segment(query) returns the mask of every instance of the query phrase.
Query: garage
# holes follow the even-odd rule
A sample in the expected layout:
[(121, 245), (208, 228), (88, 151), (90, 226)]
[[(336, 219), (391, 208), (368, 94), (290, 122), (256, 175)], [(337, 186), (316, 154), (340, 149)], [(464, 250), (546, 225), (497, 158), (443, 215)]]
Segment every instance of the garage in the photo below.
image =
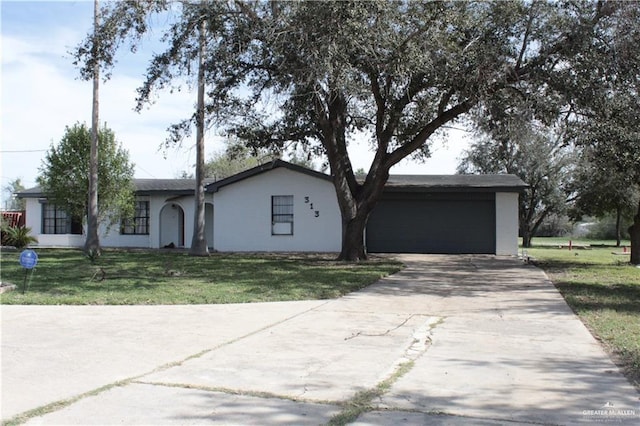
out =
[(509, 247), (513, 245), (512, 239), (517, 238), (517, 195), (526, 185), (517, 177), (510, 175), (457, 175), (449, 176), (422, 175), (418, 176), (391, 176), (382, 197), (371, 214), (367, 225), (366, 244), (368, 252), (381, 253), (486, 254), (502, 254), (503, 241), (508, 240)]

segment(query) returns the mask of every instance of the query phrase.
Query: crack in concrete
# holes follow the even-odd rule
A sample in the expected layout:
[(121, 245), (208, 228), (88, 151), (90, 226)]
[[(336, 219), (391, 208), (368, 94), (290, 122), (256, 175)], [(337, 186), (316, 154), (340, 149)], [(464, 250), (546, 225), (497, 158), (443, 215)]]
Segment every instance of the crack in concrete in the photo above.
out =
[(29, 420), (36, 417), (40, 417), (67, 407), (88, 397), (98, 395), (115, 387), (120, 387), (128, 385), (132, 383), (144, 383), (141, 379), (152, 374), (182, 365), (189, 360), (200, 358), (206, 354), (237, 342), (241, 340), (264, 331), (322, 307), (331, 302), (329, 299), (328, 301), (290, 316), (274, 322), (235, 338), (224, 342), (214, 347), (205, 349), (180, 360), (166, 363), (144, 373), (120, 380), (115, 382), (109, 383), (95, 389), (64, 399), (55, 401), (15, 415), (9, 419), (2, 421), (2, 426), (24, 423)]
[(402, 366), (404, 364), (417, 360), (421, 355), (425, 353), (432, 341), (432, 333), (435, 328), (444, 321), (444, 317), (429, 317), (424, 323), (413, 332), (411, 342), (405, 350), (403, 354), (382, 377), (382, 381), (394, 375)]
[[(384, 394), (390, 390), (393, 384), (412, 369), (414, 365), (414, 361), (426, 352), (431, 342), (431, 338), (433, 329), (445, 320), (441, 317), (429, 317), (424, 323), (413, 332), (411, 342), (406, 348), (403, 355), (396, 361), (386, 373), (381, 376), (381, 379), (375, 387), (358, 392), (351, 398), (343, 403), (343, 410), (331, 419), (328, 425), (345, 425), (356, 421), (362, 414), (376, 410)], [(417, 314), (413, 314), (395, 329), (397, 329), (406, 323)], [(375, 400), (379, 400), (377, 404), (373, 404)]]
[(381, 333), (366, 333), (361, 331), (353, 334), (351, 336), (344, 338), (345, 341), (353, 339), (360, 336), (373, 337), (380, 337), (385, 336), (394, 331), (400, 328), (416, 316), (421, 314), (412, 314), (408, 317), (398, 325), (387, 330)]
[(173, 388), (202, 390), (202, 391), (222, 393), (229, 395), (244, 396), (267, 399), (276, 399), (297, 402), (330, 405), (340, 405), (340, 402), (336, 401), (313, 399), (290, 396), (264, 391), (258, 391), (235, 389), (226, 387), (197, 385), (184, 383), (164, 382), (160, 382), (139, 380), (135, 380), (130, 383), (137, 384)]

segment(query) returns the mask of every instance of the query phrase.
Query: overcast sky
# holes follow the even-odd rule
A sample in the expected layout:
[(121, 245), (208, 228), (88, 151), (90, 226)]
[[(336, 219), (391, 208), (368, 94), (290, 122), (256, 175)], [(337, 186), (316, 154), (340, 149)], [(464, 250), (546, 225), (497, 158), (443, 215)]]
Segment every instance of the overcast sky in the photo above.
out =
[[(84, 38), (92, 25), (93, 1), (47, 1), (33, 2), (0, 0), (1, 26), (1, 132), (2, 186), (19, 177), (27, 188), (33, 186), (46, 150), (61, 139), (66, 126), (79, 122), (91, 123), (91, 82), (79, 81), (79, 71), (74, 66), (69, 52)], [(182, 147), (165, 152), (160, 150), (168, 126), (190, 116), (195, 101), (195, 93), (188, 89), (177, 93), (161, 93), (153, 106), (139, 113), (133, 112), (135, 91), (142, 81), (147, 62), (151, 54), (161, 48), (154, 40), (161, 34), (157, 31), (143, 42), (142, 49), (134, 55), (128, 52), (121, 55), (109, 81), (100, 86), (100, 120), (114, 130), (117, 139), (129, 152), (131, 161), (135, 164), (135, 178), (175, 178), (183, 171), (190, 172), (195, 161), (194, 140), (185, 141)], [(393, 174), (454, 174), (460, 152), (468, 143), (465, 132), (453, 131), (447, 142), (437, 141), (432, 147), (433, 155), (425, 164), (405, 160), (391, 170)], [(372, 154), (363, 142), (349, 146), (354, 167), (368, 169)], [(207, 156), (223, 148), (222, 139), (210, 132), (206, 138)]]

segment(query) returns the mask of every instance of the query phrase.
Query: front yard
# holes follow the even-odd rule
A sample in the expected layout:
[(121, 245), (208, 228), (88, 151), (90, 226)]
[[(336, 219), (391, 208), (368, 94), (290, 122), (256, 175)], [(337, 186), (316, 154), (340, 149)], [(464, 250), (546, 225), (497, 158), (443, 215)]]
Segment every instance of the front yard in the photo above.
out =
[(591, 331), (606, 347), (634, 385), (640, 389), (640, 269), (629, 264), (629, 256), (624, 254), (624, 249), (614, 247), (602, 241), (592, 247), (590, 241), (571, 242), (581, 248), (569, 250), (565, 243), (561, 249), (557, 242), (538, 238), (534, 240), (535, 247), (526, 251), (534, 258), (534, 262), (545, 271), (571, 307)]
[(334, 298), (362, 288), (401, 269), (401, 263), (382, 257), (374, 257), (371, 262), (349, 263), (333, 261), (334, 255), (308, 254), (215, 254), (209, 257), (192, 257), (183, 252), (106, 250), (94, 265), (79, 250), (57, 249), (37, 249), (39, 260), (32, 277), (27, 277), (27, 291), (22, 295), (25, 271), (19, 264), (19, 252), (3, 252), (1, 260), (1, 278), (3, 283), (10, 282), (18, 287), (13, 291), (3, 293), (0, 297), (1, 304), (182, 304), (239, 303)]
[[(354, 263), (334, 262), (333, 255), (307, 254), (217, 254), (205, 258), (191, 257), (182, 252), (107, 250), (94, 265), (79, 250), (55, 249), (38, 249), (39, 262), (32, 276), (27, 276), (28, 291), (22, 295), (25, 271), (18, 263), (19, 252), (1, 252), (1, 280), (17, 285), (17, 289), (0, 295), (1, 304), (179, 304), (240, 303), (334, 298), (365, 287), (382, 277), (399, 271), (403, 265), (387, 257), (374, 257), (368, 262)], [(604, 344), (633, 383), (640, 388), (640, 269), (629, 265), (627, 255), (615, 255), (624, 251), (611, 246), (593, 247), (589, 241), (573, 242), (574, 248), (571, 252), (563, 242), (538, 238), (534, 240), (535, 247), (527, 250), (527, 254), (546, 272), (572, 308), (597, 338)]]

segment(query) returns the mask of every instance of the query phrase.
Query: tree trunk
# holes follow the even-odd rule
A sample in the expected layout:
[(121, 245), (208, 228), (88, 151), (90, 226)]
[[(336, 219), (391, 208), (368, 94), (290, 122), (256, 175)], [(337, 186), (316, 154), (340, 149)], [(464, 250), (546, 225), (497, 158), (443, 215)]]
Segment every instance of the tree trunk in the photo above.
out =
[(363, 216), (360, 211), (359, 214), (354, 218), (350, 220), (343, 220), (342, 227), (342, 246), (340, 255), (338, 256), (338, 260), (349, 261), (359, 261), (367, 259), (367, 254), (365, 248), (364, 234), (367, 221), (368, 214)]
[(640, 265), (640, 203), (639, 201), (637, 213), (634, 217), (634, 221), (631, 227), (629, 227), (628, 231), (630, 235), (631, 249), (631, 257), (630, 262), (634, 265)]
[(620, 247), (621, 245), (621, 207), (618, 206), (616, 209), (616, 247)]
[(204, 61), (206, 42), (206, 20), (201, 21), (199, 31), (199, 57), (196, 127), (196, 168), (195, 177), (196, 181), (195, 196), (195, 208), (193, 236), (189, 252), (189, 255), (196, 256), (209, 256), (205, 233), (205, 205), (204, 182), (205, 167), (204, 136), (205, 117), (204, 98)]
[(522, 247), (525, 248), (530, 248), (531, 246), (532, 236), (533, 234), (529, 226), (528, 222), (524, 221), (521, 216), (520, 219), (520, 227), (519, 231), (520, 235), (522, 238)]
[[(96, 255), (100, 253), (100, 244), (98, 232), (99, 223), (98, 218), (98, 148), (99, 140), (98, 136), (99, 128), (99, 61), (96, 59), (93, 72), (93, 90), (92, 113), (92, 136), (89, 167), (89, 174), (87, 232), (84, 249), (86, 254)], [(97, 28), (99, 24), (99, 5), (98, 0), (94, 0), (94, 37), (97, 33)], [(94, 44), (93, 48), (97, 51), (97, 40), (94, 39)]]
[(518, 218), (519, 222), (519, 234), (522, 239), (522, 248), (529, 248), (531, 245), (531, 235), (532, 235), (530, 227), (530, 212), (521, 205), (519, 207), (519, 214)]
[(354, 176), (349, 163), (336, 162), (332, 170), (334, 177), (334, 184), (341, 212), (342, 224), (342, 236), (341, 251), (337, 259), (343, 261), (362, 261), (368, 259), (365, 244), (365, 230), (369, 216), (381, 195), (385, 184), (389, 177), (388, 170), (376, 167), (372, 167), (368, 174), (364, 184), (353, 184), (353, 190), (349, 189), (349, 179)]

